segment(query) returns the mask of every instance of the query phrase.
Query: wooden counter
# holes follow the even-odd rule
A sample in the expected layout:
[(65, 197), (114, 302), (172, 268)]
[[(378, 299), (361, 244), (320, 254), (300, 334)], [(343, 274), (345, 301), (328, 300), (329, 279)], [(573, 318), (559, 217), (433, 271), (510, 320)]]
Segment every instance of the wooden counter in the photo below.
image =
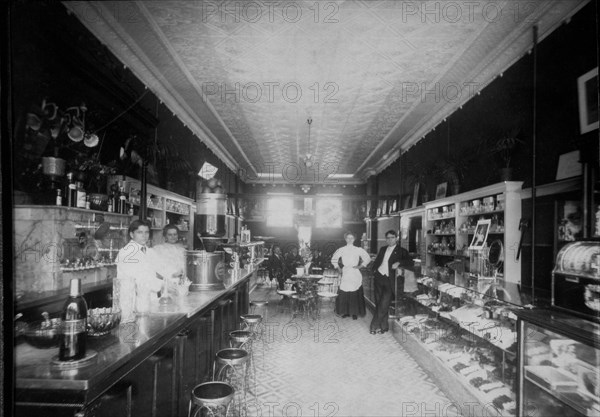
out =
[[(123, 323), (109, 335), (97, 338), (87, 337), (87, 348), (98, 353), (94, 363), (84, 368), (73, 370), (61, 370), (50, 362), (58, 353), (58, 349), (37, 349), (24, 342), (17, 345), (15, 349), (16, 383), (16, 407), (26, 414), (36, 412), (44, 416), (49, 409), (55, 415), (86, 415), (85, 409), (96, 409), (98, 405), (90, 406), (132, 371), (149, 360), (156, 361), (166, 357), (170, 365), (162, 368), (169, 369), (173, 380), (169, 387), (177, 398), (173, 398), (168, 404), (185, 404), (190, 384), (204, 382), (197, 380), (204, 376), (204, 371), (197, 372), (188, 384), (183, 384), (183, 376), (188, 366), (186, 357), (196, 360), (197, 352), (190, 352), (185, 356), (185, 341), (193, 330), (197, 332), (195, 346), (206, 345), (206, 368), (212, 361), (215, 351), (223, 347), (223, 334), (238, 327), (239, 315), (248, 312), (248, 291), (250, 279), (258, 269), (258, 265), (251, 271), (242, 270), (238, 279), (223, 290), (194, 292), (180, 299), (173, 299), (174, 303), (166, 306), (159, 305), (157, 300), (152, 302), (150, 314), (138, 318), (132, 323)], [(142, 392), (138, 402), (157, 403), (146, 398), (153, 393)], [(167, 354), (157, 355), (157, 351), (165, 349), (169, 350)], [(144, 415), (145, 411), (132, 413), (134, 415)], [(228, 298), (231, 303), (218, 303)], [(178, 412), (173, 407), (171, 413)], [(199, 369), (199, 365), (190, 365)], [(128, 380), (135, 380), (129, 375)], [(204, 328), (211, 329), (207, 333)], [(140, 386), (146, 383), (141, 381)]]

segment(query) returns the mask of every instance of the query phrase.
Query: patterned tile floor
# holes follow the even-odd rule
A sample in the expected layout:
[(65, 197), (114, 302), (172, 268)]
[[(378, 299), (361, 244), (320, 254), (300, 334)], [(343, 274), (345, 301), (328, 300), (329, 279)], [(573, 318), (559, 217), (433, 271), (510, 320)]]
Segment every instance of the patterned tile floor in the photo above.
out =
[[(371, 335), (368, 330), (371, 314), (357, 320), (343, 319), (333, 314), (333, 304), (324, 303), (320, 320), (314, 321), (297, 317), (293, 319), (289, 310), (281, 310), (280, 295), (268, 287), (260, 287), (251, 293), (251, 300), (269, 299), (268, 316), (264, 339), (264, 363), (259, 343), (255, 348), (257, 376), (256, 401), (249, 401), (248, 416), (454, 416), (458, 414), (452, 403), (415, 362), (391, 334)], [(264, 315), (258, 307), (256, 313)]]

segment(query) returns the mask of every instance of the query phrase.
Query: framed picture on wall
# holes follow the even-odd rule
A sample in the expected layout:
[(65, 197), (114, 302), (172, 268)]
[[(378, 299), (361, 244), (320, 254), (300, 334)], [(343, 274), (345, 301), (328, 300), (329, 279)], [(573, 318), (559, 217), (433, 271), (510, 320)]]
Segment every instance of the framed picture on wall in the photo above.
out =
[(579, 110), (580, 128), (581, 134), (583, 134), (599, 128), (598, 101), (598, 67), (597, 67), (579, 77), (577, 81), (578, 87), (578, 98)]
[(580, 150), (570, 152), (560, 155), (557, 169), (556, 180), (560, 180), (573, 177), (582, 175), (582, 165), (580, 162)]
[(438, 199), (445, 198), (447, 194), (447, 187), (448, 183), (446, 182), (445, 182), (437, 185), (436, 192), (436, 199)]
[(477, 224), (473, 238), (469, 247), (469, 249), (474, 250), (480, 250), (484, 248), (487, 238), (491, 222), (491, 219), (487, 219), (483, 220), (479, 220)]

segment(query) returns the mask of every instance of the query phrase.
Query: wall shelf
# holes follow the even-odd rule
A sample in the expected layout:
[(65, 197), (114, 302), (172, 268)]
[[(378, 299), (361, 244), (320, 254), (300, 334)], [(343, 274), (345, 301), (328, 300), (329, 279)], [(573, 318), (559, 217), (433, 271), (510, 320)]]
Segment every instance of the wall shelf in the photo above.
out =
[[(438, 258), (441, 254), (434, 250), (429, 249), (434, 245), (434, 249), (440, 245), (445, 249), (462, 253), (469, 247), (476, 223), (479, 217), (487, 218), (495, 216), (501, 231), (495, 229), (491, 226), (487, 238), (488, 245), (492, 240), (501, 239), (504, 247), (503, 275), (510, 282), (521, 283), (521, 268), (520, 261), (507, 250), (518, 243), (520, 238), (519, 223), (521, 216), (521, 190), (522, 182), (502, 182), (442, 199), (426, 203), (425, 208), (426, 212), (424, 227), (427, 232), (425, 236), (427, 251), (425, 267), (443, 266)], [(468, 256), (455, 255), (463, 260), (463, 271), (469, 272)], [(434, 233), (436, 228), (454, 230), (454, 233)]]

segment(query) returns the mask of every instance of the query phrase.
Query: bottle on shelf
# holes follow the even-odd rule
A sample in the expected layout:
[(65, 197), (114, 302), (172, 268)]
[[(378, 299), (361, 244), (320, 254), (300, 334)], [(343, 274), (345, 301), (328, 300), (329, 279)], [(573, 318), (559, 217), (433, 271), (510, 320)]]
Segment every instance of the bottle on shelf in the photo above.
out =
[(112, 201), (112, 211), (116, 213), (119, 213), (119, 187), (117, 183), (116, 182), (110, 186), (110, 191), (111, 191), (109, 200)]
[(83, 187), (83, 183), (81, 182), (77, 182), (76, 193), (76, 207), (79, 208), (86, 208), (86, 192), (84, 188)]
[(123, 186), (120, 186), (118, 197), (118, 213), (123, 214), (127, 214), (127, 195), (125, 194)]
[(56, 198), (56, 206), (62, 206), (63, 204), (63, 200), (62, 191), (60, 188), (55, 191), (57, 191)]
[(89, 210), (90, 209), (91, 209), (90, 195), (86, 195), (85, 202), (85, 208)]
[(74, 180), (74, 173), (70, 171), (67, 175), (68, 182), (65, 195), (67, 200), (67, 207), (76, 207), (77, 195), (77, 186)]
[(78, 360), (84, 358), (86, 353), (87, 304), (81, 292), (81, 280), (77, 278), (73, 278), (70, 282), (70, 291), (68, 299), (65, 302), (61, 313), (62, 327), (60, 334), (59, 357), (59, 361), (69, 361)]
[(109, 197), (107, 205), (107, 212), (111, 212), (110, 213), (114, 212), (113, 200), (114, 196), (111, 194)]

